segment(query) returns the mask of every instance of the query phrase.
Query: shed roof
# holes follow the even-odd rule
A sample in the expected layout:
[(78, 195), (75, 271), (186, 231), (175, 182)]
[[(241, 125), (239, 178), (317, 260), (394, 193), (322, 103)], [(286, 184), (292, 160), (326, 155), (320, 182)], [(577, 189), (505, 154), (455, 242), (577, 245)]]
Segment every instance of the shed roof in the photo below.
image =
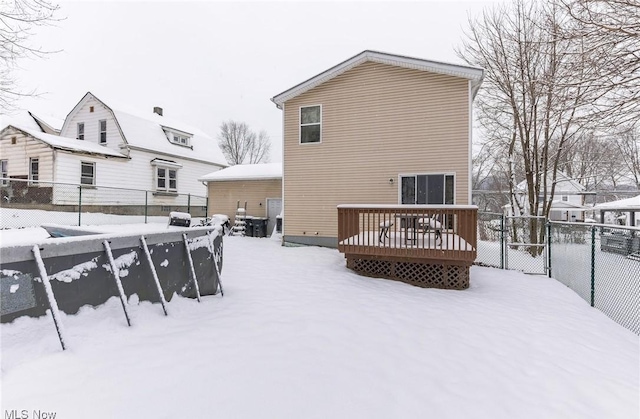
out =
[(282, 163), (268, 163), (264, 164), (258, 164), (236, 165), (217, 171), (204, 175), (197, 180), (201, 181), (212, 182), (221, 181), (252, 180), (282, 179)]
[(271, 99), (279, 109), (283, 103), (315, 87), (328, 81), (353, 68), (367, 61), (441, 74), (464, 78), (470, 80), (472, 85), (472, 95), (474, 98), (484, 78), (484, 70), (480, 68), (447, 63), (392, 54), (369, 50), (366, 50), (315, 76), (275, 96)]
[(640, 210), (640, 195), (637, 196), (620, 200), (603, 203), (595, 205), (593, 209), (610, 210)]
[(12, 128), (32, 138), (40, 141), (50, 146), (55, 149), (84, 154), (90, 154), (113, 157), (128, 158), (121, 153), (98, 144), (86, 141), (68, 138), (45, 133), (40, 131), (15, 125), (10, 125), (4, 128), (0, 133), (1, 135), (6, 130)]

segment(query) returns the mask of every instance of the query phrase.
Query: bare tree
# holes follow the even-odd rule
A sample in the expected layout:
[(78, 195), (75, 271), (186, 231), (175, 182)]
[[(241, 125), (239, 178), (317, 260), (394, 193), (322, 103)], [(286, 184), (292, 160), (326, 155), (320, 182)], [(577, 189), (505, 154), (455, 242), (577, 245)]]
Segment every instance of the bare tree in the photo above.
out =
[(15, 102), (19, 97), (33, 95), (35, 91), (23, 92), (18, 88), (14, 74), (18, 61), (24, 58), (40, 58), (51, 52), (30, 44), (30, 39), (33, 35), (34, 27), (49, 25), (58, 20), (54, 15), (59, 6), (46, 0), (0, 0), (0, 110), (6, 111), (14, 109)]
[(634, 183), (637, 190), (640, 190), (640, 129), (636, 128), (632, 128), (625, 130), (621, 130), (615, 137), (614, 142), (618, 151), (617, 155), (619, 159), (624, 165), (627, 175)]
[(248, 155), (249, 160), (248, 163), (253, 164), (264, 162), (268, 162), (270, 155), (271, 140), (266, 131), (261, 130), (251, 145)]
[(245, 164), (254, 164), (268, 162), (270, 150), (271, 145), (269, 137), (265, 131), (260, 131), (259, 135), (255, 134), (246, 123), (229, 120), (221, 124), (218, 138), (218, 142), (221, 149), (227, 160), (230, 165)]
[(595, 69), (598, 82), (591, 87), (599, 93), (596, 104), (602, 118), (614, 124), (626, 123), (637, 126), (640, 116), (640, 0), (552, 0), (560, 3), (575, 23), (564, 30), (563, 35), (578, 40), (586, 47), (586, 62)]
[[(579, 139), (579, 135), (590, 123), (590, 112), (598, 93), (590, 88), (595, 79), (594, 70), (588, 65), (575, 65), (583, 56), (584, 46), (574, 38), (561, 37), (561, 29), (571, 24), (564, 11), (552, 2), (548, 3), (524, 0), (517, 0), (512, 3), (495, 7), (484, 12), (480, 18), (471, 21), (459, 56), (469, 63), (485, 69), (485, 81), (478, 99), (478, 117), (496, 154), (502, 154), (509, 183), (511, 205), (514, 212), (548, 216), (553, 198), (561, 157), (567, 148), (573, 147)], [(530, 229), (530, 241), (537, 244), (544, 231), (532, 219)], [(518, 199), (516, 185), (524, 178), (527, 202), (523, 204)]]

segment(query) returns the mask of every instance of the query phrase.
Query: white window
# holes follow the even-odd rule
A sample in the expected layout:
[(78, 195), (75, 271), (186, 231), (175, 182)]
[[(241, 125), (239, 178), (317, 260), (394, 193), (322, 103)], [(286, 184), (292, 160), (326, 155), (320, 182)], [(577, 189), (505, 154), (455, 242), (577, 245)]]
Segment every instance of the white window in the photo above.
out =
[(84, 140), (84, 122), (83, 124), (82, 122), (77, 124), (77, 139), (80, 140)]
[(29, 179), (31, 184), (36, 184), (39, 179), (39, 158), (30, 158), (29, 161)]
[(401, 204), (454, 204), (454, 175), (450, 174), (417, 174), (413, 175), (401, 175), (400, 190), (399, 192)]
[(322, 110), (320, 105), (314, 106), (300, 107), (300, 143), (321, 143), (322, 131), (321, 125), (322, 117)]
[(177, 169), (168, 167), (156, 166), (156, 190), (166, 192), (177, 192)]
[(102, 144), (106, 144), (107, 142), (107, 121), (105, 120), (100, 120), (99, 123), (99, 143)]
[(88, 185), (92, 186), (95, 185), (95, 162), (81, 162), (81, 174), (80, 183), (83, 185)]
[(8, 185), (8, 160), (0, 160), (0, 173), (1, 175), (0, 186), (4, 186)]
[(185, 146), (189, 146), (190, 144), (189, 137), (183, 135), (173, 134), (172, 135), (172, 140), (171, 140), (173, 143)]
[(561, 198), (563, 202), (567, 202), (568, 201), (568, 197), (567, 195), (563, 195)]

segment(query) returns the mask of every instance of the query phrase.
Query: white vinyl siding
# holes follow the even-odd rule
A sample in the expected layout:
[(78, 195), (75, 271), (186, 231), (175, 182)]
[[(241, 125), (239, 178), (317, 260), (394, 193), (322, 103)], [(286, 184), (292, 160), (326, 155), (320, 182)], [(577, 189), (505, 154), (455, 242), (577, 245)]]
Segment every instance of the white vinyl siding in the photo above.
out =
[[(74, 114), (70, 116), (59, 136), (71, 138), (77, 138), (77, 123), (84, 123), (84, 140), (102, 145), (119, 152), (124, 151), (119, 147), (124, 141), (116, 123), (109, 109), (104, 106), (94, 99), (89, 99), (86, 103), (77, 110)], [(101, 121), (105, 121), (106, 127), (104, 138), (106, 142), (101, 142), (102, 137)], [(89, 109), (92, 105), (95, 110), (91, 113)]]
[[(0, 155), (2, 159), (8, 161), (8, 178), (28, 179), (29, 171), (29, 162), (30, 158), (34, 157), (39, 159), (39, 181), (53, 181), (53, 150), (47, 145), (40, 141), (31, 138), (17, 131), (9, 130), (0, 140)], [(15, 144), (12, 143), (15, 137)]]

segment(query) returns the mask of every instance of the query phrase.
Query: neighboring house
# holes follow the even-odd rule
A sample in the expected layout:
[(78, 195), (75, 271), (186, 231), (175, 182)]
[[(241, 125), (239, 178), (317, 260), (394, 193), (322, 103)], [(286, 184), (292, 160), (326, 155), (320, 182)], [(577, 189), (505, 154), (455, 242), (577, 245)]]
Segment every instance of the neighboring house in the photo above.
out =
[(337, 247), (337, 204), (471, 204), (471, 185), (472, 103), (483, 79), (482, 69), (371, 51), (365, 51), (271, 98), (283, 114), (283, 160), (284, 242)]
[(282, 211), (282, 163), (278, 163), (235, 165), (203, 176), (198, 179), (208, 184), (209, 214), (224, 214), (230, 217), (232, 224), (238, 207), (246, 208), (246, 215), (257, 217), (268, 217), (268, 232), (272, 231), (276, 222), (276, 218)]
[[(43, 183), (31, 185), (39, 188), (52, 187), (46, 181), (86, 185), (87, 189), (102, 186), (148, 190), (154, 192), (147, 197), (133, 193), (109, 194), (99, 192), (83, 194), (84, 203), (96, 205), (108, 204), (129, 205), (159, 205), (166, 208), (185, 204), (185, 199), (178, 199), (179, 194), (206, 195), (206, 189), (198, 179), (201, 174), (217, 170), (227, 166), (226, 161), (215, 140), (197, 129), (162, 116), (162, 109), (155, 107), (154, 112), (140, 113), (113, 108), (89, 92), (80, 101), (67, 116), (58, 136), (47, 134), (44, 120), (33, 117), (38, 128), (15, 125), (4, 127), (0, 133), (0, 144), (3, 160), (7, 160), (7, 177), (37, 180)], [(63, 188), (54, 187), (51, 203), (57, 205), (75, 205), (78, 201), (77, 193), (62, 193)]]
[[(556, 175), (555, 185), (554, 199), (551, 204), (549, 219), (555, 221), (584, 221), (584, 215), (585, 211), (584, 204), (584, 199), (586, 188), (577, 181), (568, 177), (565, 173), (559, 171)], [(528, 208), (528, 197), (526, 180), (517, 185), (515, 189), (517, 197), (520, 203), (525, 210)], [(550, 178), (547, 185), (547, 196), (550, 196), (553, 182)], [(507, 205), (508, 213), (511, 211), (510, 205)], [(538, 213), (542, 213), (542, 208), (540, 208)]]

